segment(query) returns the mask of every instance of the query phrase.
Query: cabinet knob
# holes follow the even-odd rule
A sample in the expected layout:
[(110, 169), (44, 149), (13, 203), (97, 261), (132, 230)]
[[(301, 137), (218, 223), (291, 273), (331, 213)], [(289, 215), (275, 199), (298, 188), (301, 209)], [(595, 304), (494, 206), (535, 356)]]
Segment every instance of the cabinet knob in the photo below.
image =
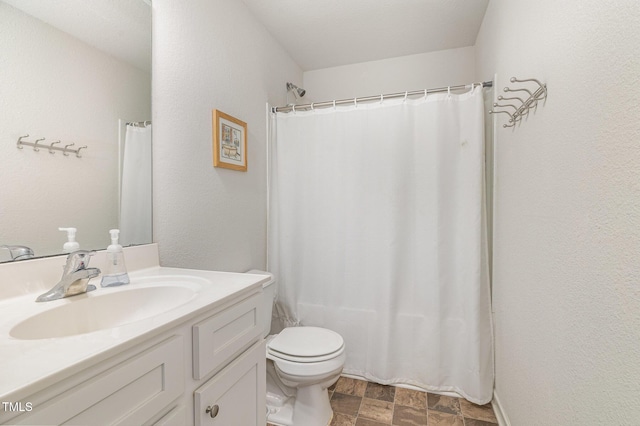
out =
[(209, 414), (211, 418), (215, 418), (218, 414), (219, 410), (219, 406), (217, 405), (212, 406), (208, 406), (206, 409), (206, 413), (208, 413)]

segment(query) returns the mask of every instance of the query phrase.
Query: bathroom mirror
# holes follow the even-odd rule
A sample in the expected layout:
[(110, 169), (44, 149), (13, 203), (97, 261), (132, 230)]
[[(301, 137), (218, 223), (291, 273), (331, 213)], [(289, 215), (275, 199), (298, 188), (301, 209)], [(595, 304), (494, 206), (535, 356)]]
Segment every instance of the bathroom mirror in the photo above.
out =
[[(61, 254), (67, 237), (58, 227), (77, 227), (77, 239), (82, 249), (104, 249), (110, 242), (108, 229), (130, 227), (129, 237), (123, 235), (123, 245), (151, 243), (150, 135), (145, 149), (129, 154), (128, 148), (135, 146), (141, 133), (150, 134), (151, 106), (151, 8), (149, 0), (0, 0), (0, 139), (0, 246), (28, 246), (37, 257)], [(0, 262), (12, 261), (11, 251), (3, 247), (0, 251)], [(128, 184), (129, 176), (142, 174), (144, 183)], [(145, 202), (121, 207), (121, 198)], [(121, 220), (131, 214), (138, 215), (128, 226)], [(128, 128), (134, 140), (125, 144)], [(18, 146), (19, 137), (25, 142), (39, 144)], [(145, 187), (143, 195), (136, 188)], [(127, 127), (128, 122), (141, 124)], [(129, 173), (122, 169), (130, 164)]]

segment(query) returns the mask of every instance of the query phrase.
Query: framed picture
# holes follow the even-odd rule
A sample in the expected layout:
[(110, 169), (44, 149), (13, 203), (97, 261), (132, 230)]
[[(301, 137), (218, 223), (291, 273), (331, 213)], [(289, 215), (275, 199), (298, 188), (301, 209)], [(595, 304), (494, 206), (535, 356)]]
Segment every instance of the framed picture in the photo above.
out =
[(246, 123), (218, 110), (213, 110), (213, 162), (215, 167), (219, 167), (242, 171), (247, 171), (247, 125)]

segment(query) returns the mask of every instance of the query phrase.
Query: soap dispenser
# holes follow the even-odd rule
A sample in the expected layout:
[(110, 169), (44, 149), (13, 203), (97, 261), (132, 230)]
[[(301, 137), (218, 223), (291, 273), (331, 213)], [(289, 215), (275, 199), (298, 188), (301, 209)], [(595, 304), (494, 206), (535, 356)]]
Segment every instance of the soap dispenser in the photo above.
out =
[(106, 252), (106, 266), (102, 277), (101, 284), (102, 287), (107, 287), (123, 285), (130, 283), (129, 277), (127, 273), (124, 261), (124, 255), (122, 246), (118, 244), (119, 233), (119, 229), (113, 229), (109, 231), (111, 238), (111, 245), (108, 246)]
[(77, 229), (72, 227), (65, 228), (59, 227), (58, 229), (61, 231), (67, 232), (67, 237), (68, 241), (63, 245), (63, 251), (66, 253), (71, 253), (80, 249), (79, 243), (75, 241)]

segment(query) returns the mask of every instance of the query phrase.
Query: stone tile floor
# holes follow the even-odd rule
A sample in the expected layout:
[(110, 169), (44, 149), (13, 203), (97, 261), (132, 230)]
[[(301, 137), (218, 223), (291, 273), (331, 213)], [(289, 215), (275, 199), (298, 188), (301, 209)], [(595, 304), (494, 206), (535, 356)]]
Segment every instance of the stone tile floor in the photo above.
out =
[(455, 426), (494, 426), (498, 424), (492, 408), (490, 404), (480, 406), (469, 402), (462, 398), (456, 398), (396, 387), (380, 385), (375, 383), (350, 378), (342, 377), (329, 389), (331, 405), (335, 414), (331, 426)]

